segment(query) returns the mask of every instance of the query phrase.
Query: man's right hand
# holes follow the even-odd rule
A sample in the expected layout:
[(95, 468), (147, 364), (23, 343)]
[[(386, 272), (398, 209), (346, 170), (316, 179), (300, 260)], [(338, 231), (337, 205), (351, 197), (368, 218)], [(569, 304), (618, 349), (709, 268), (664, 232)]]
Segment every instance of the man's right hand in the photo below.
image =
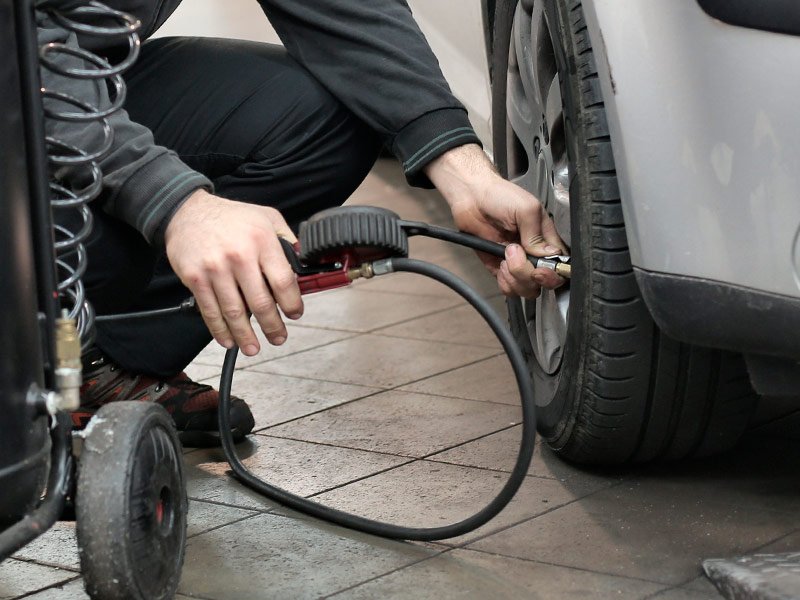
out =
[(278, 308), (291, 319), (302, 317), (303, 305), (296, 277), (285, 256), (278, 237), (285, 237), (293, 243), (297, 240), (278, 210), (221, 198), (198, 189), (176, 210), (165, 231), (166, 252), (169, 262), (180, 279), (192, 292), (205, 322), (216, 341), (228, 349), (236, 343), (248, 357), (257, 354), (261, 347), (250, 324), (249, 312), (253, 313), (269, 342), (274, 345), (284, 344), (288, 334)]

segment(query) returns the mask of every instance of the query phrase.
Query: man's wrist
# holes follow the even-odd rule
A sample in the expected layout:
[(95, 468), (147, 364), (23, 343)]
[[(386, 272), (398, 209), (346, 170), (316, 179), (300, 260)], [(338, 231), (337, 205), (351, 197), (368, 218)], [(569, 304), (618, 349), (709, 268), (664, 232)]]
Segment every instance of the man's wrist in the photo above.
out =
[(491, 162), (480, 146), (476, 144), (466, 144), (447, 151), (429, 163), (425, 168), (425, 173), (440, 192), (451, 207), (460, 201), (470, 198), (477, 199), (483, 196), (485, 190), (499, 175)]
[(204, 188), (198, 188), (189, 194), (176, 208), (169, 217), (164, 232), (164, 243), (166, 244), (176, 228), (180, 223), (180, 221), (186, 218), (188, 213), (192, 212), (199, 206), (207, 203), (209, 199), (213, 199), (215, 197)]

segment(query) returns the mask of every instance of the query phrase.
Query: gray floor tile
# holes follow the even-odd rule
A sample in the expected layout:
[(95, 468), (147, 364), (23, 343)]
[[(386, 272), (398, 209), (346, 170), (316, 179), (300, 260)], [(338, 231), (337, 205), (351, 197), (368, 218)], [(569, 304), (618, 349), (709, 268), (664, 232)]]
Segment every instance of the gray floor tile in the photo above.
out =
[(187, 469), (189, 476), (187, 482), (187, 493), (190, 498), (211, 502), (217, 502), (231, 507), (242, 508), (260, 511), (268, 511), (277, 508), (277, 504), (263, 497), (246, 487), (231, 476), (225, 474), (228, 467), (226, 463), (213, 463), (212, 465), (204, 464)]
[(465, 365), (489, 356), (496, 351), (489, 348), (463, 346), (430, 341), (406, 340), (371, 334), (367, 334), (304, 352), (296, 356), (280, 359), (259, 365), (254, 370), (347, 383), (390, 388)]
[(435, 551), (404, 543), (377, 539), (322, 524), (316, 521), (272, 515), (264, 515), (238, 524), (230, 525), (192, 538), (189, 542), (180, 590), (184, 594), (216, 599), (246, 600), (250, 599), (317, 598), (432, 555)]
[[(388, 455), (257, 435), (251, 436), (250, 441), (239, 445), (238, 449), (245, 465), (260, 478), (297, 494), (310, 495), (398, 465), (408, 460)], [(203, 474), (199, 477), (193, 473), (188, 486), (190, 497), (219, 502), (252, 509), (258, 501), (256, 495), (250, 493), (241, 498), (241, 487), (227, 488), (231, 478), (225, 474), (230, 469), (220, 449), (210, 449), (196, 455), (189, 455), (195, 468)], [(274, 506), (266, 501), (262, 501), (261, 508)]]
[[(796, 552), (800, 551), (800, 531), (794, 531), (758, 549), (758, 553), (777, 553)], [(727, 556), (719, 558), (732, 558), (732, 556)]]
[[(74, 570), (80, 569), (74, 522), (57, 522), (51, 529), (18, 552), (15, 556), (35, 561), (40, 564)], [(212, 528), (227, 524), (257, 513), (253, 511), (192, 500), (189, 506), (187, 534), (194, 535)]]
[(652, 596), (652, 600), (720, 600), (724, 597), (712, 586), (712, 590), (702, 591), (683, 586), (668, 589)]
[[(521, 433), (521, 426), (516, 426), (431, 456), (428, 460), (510, 472), (515, 463), (518, 451)], [(531, 467), (529, 473), (536, 476), (566, 481), (578, 481), (595, 483), (601, 486), (617, 483), (621, 480), (620, 476), (595, 473), (575, 467), (559, 459), (538, 438)]]
[(750, 429), (756, 429), (761, 426), (798, 412), (800, 408), (800, 397), (762, 397), (756, 407), (756, 409), (749, 423)]
[(55, 522), (52, 528), (20, 550), (15, 556), (32, 560), (48, 565), (66, 569), (79, 570), (80, 568), (75, 530), (75, 522), (67, 521)]
[(521, 411), (513, 407), (497, 404), (395, 391), (389, 391), (340, 406), (282, 425), (268, 429), (266, 434), (367, 450), (419, 457), (501, 429), (519, 421)]
[[(492, 499), (506, 482), (506, 474), (460, 466), (424, 461), (419, 461), (342, 487), (316, 497), (322, 503), (377, 519), (414, 527), (433, 527), (455, 522), (474, 514)], [(553, 480), (528, 477), (515, 498), (497, 517), (476, 531), (444, 541), (448, 544), (461, 543), (553, 509), (597, 489), (590, 485), (570, 489)]]
[(249, 370), (236, 371), (232, 387), (232, 393), (246, 400), (250, 406), (254, 416), (257, 430), (300, 417), (377, 392), (379, 388), (373, 388), (272, 374)]
[[(272, 346), (266, 340), (254, 319), (253, 326), (261, 345), (261, 351), (257, 356), (249, 357), (239, 353), (236, 364), (237, 369), (247, 367), (334, 342), (353, 335), (342, 331), (335, 331), (299, 326), (290, 321), (287, 323), (288, 339), (282, 346)], [(213, 340), (194, 360), (193, 364), (217, 367), (220, 372), (226, 350)]]
[[(467, 283), (478, 293), (484, 297), (491, 297), (497, 295), (499, 291), (498, 285), (496, 281), (477, 258), (471, 250), (459, 249), (439, 256), (429, 256), (425, 254), (411, 252), (410, 257), (422, 260), (436, 264), (448, 270)], [(433, 295), (456, 299), (462, 299), (455, 292), (437, 281), (417, 274), (403, 273), (393, 273), (373, 278), (358, 288), (370, 291), (404, 294)]]
[(785, 511), (797, 515), (797, 508), (800, 504), (800, 488), (797, 477), (797, 466), (800, 461), (800, 440), (758, 436), (748, 434), (734, 451), (710, 459), (661, 464), (647, 465), (631, 476), (644, 483), (658, 487), (664, 495), (693, 495), (698, 498), (719, 500), (729, 505), (747, 509)]
[(85, 591), (83, 581), (79, 579), (66, 584), (66, 585), (54, 587), (35, 594), (31, 596), (25, 596), (26, 600), (89, 600), (89, 596)]
[(345, 288), (320, 293), (307, 296), (305, 300), (306, 309), (302, 322), (303, 326), (318, 327), (363, 333), (447, 309), (454, 308), (458, 303), (458, 299), (436, 296), (423, 297), (391, 293), (368, 293), (358, 288)]
[[(521, 426), (517, 425), (456, 447), (448, 449), (428, 457), (428, 460), (492, 470), (510, 472), (514, 466), (518, 453), (521, 435)], [(542, 471), (534, 473), (535, 461), (529, 470), (529, 474), (543, 475)], [(539, 441), (537, 438), (537, 447), (535, 457), (538, 452)]]
[(687, 486), (679, 492), (657, 482), (625, 482), (621, 485), (594, 494), (574, 503), (474, 543), (475, 548), (505, 555), (672, 584), (682, 584), (700, 574), (700, 560), (712, 556), (736, 554), (760, 546), (797, 527), (800, 517), (785, 513), (753, 509), (746, 510), (726, 503), (723, 496), (698, 492)]
[(719, 595), (718, 591), (709, 578), (704, 575), (701, 575), (683, 586), (681, 587), (700, 592), (704, 592), (709, 595), (713, 596), (715, 594)]
[(618, 577), (464, 550), (455, 550), (379, 578), (334, 596), (338, 600), (370, 600), (376, 598), (419, 600), (435, 600), (447, 598), (510, 600), (532, 599), (549, 600), (621, 597), (627, 599), (645, 598), (662, 588), (660, 584)]
[(189, 377), (193, 380), (211, 384), (216, 388), (219, 382), (219, 378), (221, 371), (222, 362), (220, 361), (219, 365), (214, 366), (197, 363), (192, 363), (185, 368), (184, 370)]
[(61, 582), (65, 582), (77, 576), (74, 572), (12, 559), (8, 559), (0, 563), (0, 600), (6, 600), (34, 592)]
[(254, 511), (195, 500), (191, 500), (189, 506), (187, 535), (191, 536), (199, 534), (213, 528), (231, 523), (259, 513)]
[[(378, 330), (377, 333), (404, 338), (443, 341), (453, 343), (492, 347), (502, 351), (501, 344), (489, 327), (471, 305), (461, 305), (456, 308), (389, 327)], [(493, 299), (492, 304), (504, 323), (508, 322), (505, 314), (505, 300), (501, 297)]]
[(489, 358), (483, 361), (409, 384), (399, 388), (403, 390), (476, 400), (490, 401), (520, 406), (520, 399), (513, 372), (509, 362), (504, 355)]
[(800, 412), (796, 411), (755, 428), (750, 433), (755, 436), (774, 437), (785, 438), (796, 441), (800, 441)]

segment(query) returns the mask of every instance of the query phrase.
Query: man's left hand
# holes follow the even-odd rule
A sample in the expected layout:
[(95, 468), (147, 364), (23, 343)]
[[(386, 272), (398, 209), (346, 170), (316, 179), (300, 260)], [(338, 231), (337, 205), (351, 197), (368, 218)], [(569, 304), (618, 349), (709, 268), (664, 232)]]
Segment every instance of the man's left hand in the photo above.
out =
[(564, 280), (550, 269), (533, 267), (526, 255), (543, 256), (565, 253), (565, 245), (559, 236), (552, 220), (536, 197), (500, 176), (479, 146), (470, 143), (448, 151), (430, 163), (425, 172), (450, 205), (456, 225), (461, 230), (489, 240), (507, 244), (505, 260), (479, 253), (482, 261), (497, 279), (499, 287), (504, 294), (532, 298), (538, 297), (542, 287), (553, 289), (563, 284)]

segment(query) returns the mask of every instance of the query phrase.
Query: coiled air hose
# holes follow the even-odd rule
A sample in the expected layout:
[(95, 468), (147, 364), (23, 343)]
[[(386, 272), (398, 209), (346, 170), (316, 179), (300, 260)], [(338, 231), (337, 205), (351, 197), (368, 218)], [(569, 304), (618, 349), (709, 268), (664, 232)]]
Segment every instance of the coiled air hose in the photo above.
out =
[[(509, 329), (489, 304), (466, 283), (448, 271), (434, 264), (408, 258), (408, 237), (418, 235), (436, 238), (502, 257), (506, 251), (503, 245), (460, 232), (419, 222), (404, 221), (391, 211), (373, 207), (354, 206), (329, 209), (318, 213), (300, 226), (300, 257), (322, 269), (326, 264), (339, 266), (353, 278), (393, 272), (409, 272), (430, 278), (444, 284), (463, 298), (480, 314), (499, 340), (512, 366), (521, 398), (522, 416), (521, 441), (515, 464), (504, 486), (486, 506), (473, 515), (450, 525), (426, 528), (405, 527), (374, 520), (328, 507), (262, 481), (247, 469), (236, 453), (229, 419), (231, 388), (238, 348), (233, 348), (226, 353), (221, 376), (220, 391), (219, 428), (223, 450), (235, 476), (247, 486), (267, 497), (300, 512), (352, 529), (389, 538), (428, 541), (455, 537), (476, 529), (497, 515), (511, 500), (525, 479), (533, 455), (535, 428), (535, 408), (532, 384), (525, 359)], [(310, 273), (299, 278), (300, 290), (325, 289), (316, 281), (303, 281), (317, 278), (312, 269), (300, 263), (290, 247), (284, 244), (287, 257), (297, 273)], [(549, 268), (567, 278), (571, 274), (568, 257), (553, 257), (541, 258), (530, 256), (533, 266)], [(327, 284), (336, 279), (323, 272)], [(347, 266), (350, 260), (358, 267), (348, 271)]]
[(429, 541), (455, 537), (474, 530), (491, 520), (510, 502), (525, 479), (534, 451), (535, 413), (533, 390), (527, 366), (520, 349), (506, 325), (487, 301), (462, 280), (443, 268), (423, 261), (399, 257), (390, 259), (392, 271), (415, 273), (439, 281), (460, 295), (478, 311), (500, 341), (510, 361), (520, 393), (522, 409), (522, 430), (520, 448), (511, 474), (499, 493), (483, 508), (472, 516), (450, 525), (426, 528), (405, 527), (374, 520), (325, 506), (265, 482), (250, 472), (237, 455), (231, 430), (229, 417), (231, 389), (238, 349), (234, 347), (226, 352), (220, 383), (220, 406), (219, 411), (220, 433), (223, 450), (235, 476), (247, 486), (266, 497), (297, 511), (344, 527), (383, 537), (408, 540)]
[[(102, 188), (102, 173), (98, 162), (113, 146), (113, 130), (108, 118), (123, 107), (127, 91), (121, 74), (138, 58), (140, 43), (137, 32), (141, 24), (136, 18), (94, 0), (85, 4), (69, 0), (47, 0), (37, 3), (36, 8), (65, 30), (78, 35), (127, 42), (128, 54), (115, 66), (92, 52), (67, 42), (53, 42), (42, 45), (38, 54), (42, 71), (49, 71), (51, 83), (43, 86), (41, 92), (46, 120), (46, 147), (50, 173), (51, 206), (55, 217), (53, 227), (55, 255), (58, 274), (57, 291), (61, 307), (66, 309), (68, 318), (76, 320), (82, 348), (87, 349), (94, 341), (94, 310), (87, 300), (82, 280), (87, 268), (87, 255), (84, 243), (92, 231), (93, 219), (88, 203), (98, 196)], [(71, 80), (86, 80), (94, 82), (100, 98), (106, 97), (105, 87), (112, 89), (107, 107), (92, 103), (57, 88), (58, 84)], [(81, 147), (58, 134), (60, 124), (80, 124), (86, 132), (93, 125), (100, 125), (102, 139), (92, 148)], [(71, 217), (79, 222), (78, 228), (67, 225)]]

